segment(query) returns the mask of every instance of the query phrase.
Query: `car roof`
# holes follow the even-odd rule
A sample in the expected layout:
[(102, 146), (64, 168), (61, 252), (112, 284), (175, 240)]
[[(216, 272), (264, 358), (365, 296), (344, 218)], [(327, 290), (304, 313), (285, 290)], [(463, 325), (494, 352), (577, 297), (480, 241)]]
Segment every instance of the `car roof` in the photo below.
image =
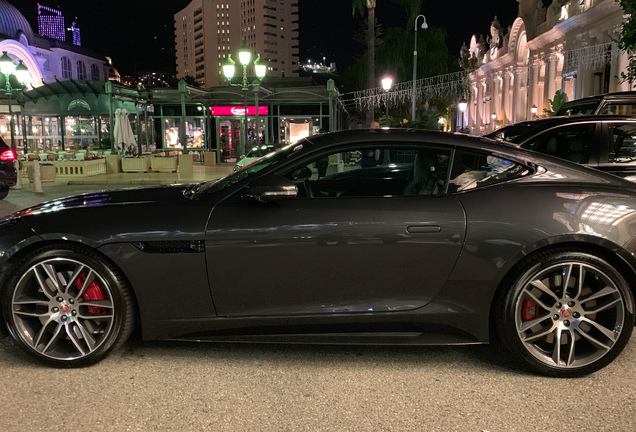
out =
[(499, 133), (507, 128), (513, 128), (521, 126), (526, 126), (526, 131), (511, 138), (510, 142), (517, 143), (521, 143), (530, 138), (540, 133), (553, 127), (570, 124), (607, 122), (616, 121), (636, 123), (636, 117), (617, 115), (605, 115), (601, 116), (595, 115), (588, 115), (584, 116), (562, 116), (550, 117), (542, 119), (524, 121), (510, 125), (488, 134), (487, 137), (494, 138)]
[(608, 93), (581, 98), (566, 102), (564, 105), (573, 105), (579, 103), (583, 103), (591, 101), (599, 100), (626, 99), (632, 99), (636, 98), (636, 91), (624, 91), (622, 92), (616, 92)]

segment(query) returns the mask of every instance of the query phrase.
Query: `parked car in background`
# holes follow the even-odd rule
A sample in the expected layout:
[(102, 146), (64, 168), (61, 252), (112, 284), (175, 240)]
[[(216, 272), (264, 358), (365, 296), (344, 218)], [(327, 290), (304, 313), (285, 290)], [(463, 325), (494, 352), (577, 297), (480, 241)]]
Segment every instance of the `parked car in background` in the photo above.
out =
[(522, 147), (568, 160), (617, 175), (636, 182), (636, 117), (622, 116), (577, 116), (575, 117), (553, 117), (510, 125), (491, 133), (487, 136), (498, 140), (518, 144)]
[[(626, 346), (634, 329), (636, 265), (636, 190), (630, 182), (605, 173), (489, 139), (438, 132), (397, 129), (349, 130), (309, 137), (281, 149), (221, 179), (206, 183), (100, 192), (58, 200), (20, 211), (0, 221), (0, 284), (3, 320), (15, 343), (36, 359), (54, 366), (80, 366), (95, 363), (123, 344), (138, 323), (143, 338), (200, 341), (424, 345), (488, 343), (496, 334), (507, 349), (539, 373), (562, 377), (584, 376), (609, 364)], [(320, 177), (316, 162), (327, 159), (348, 162)]]
[(595, 115), (621, 115), (636, 116), (636, 91), (622, 92), (610, 93), (573, 100), (563, 104), (557, 112), (555, 116)]
[(8, 194), (9, 188), (17, 183), (17, 172), (14, 163), (16, 159), (16, 153), (4, 141), (0, 136), (0, 199), (4, 199)]
[(272, 144), (267, 144), (263, 145), (258, 145), (254, 147), (245, 155), (241, 156), (240, 160), (236, 164), (233, 169), (236, 171), (247, 165), (268, 154), (274, 151), (277, 147)]

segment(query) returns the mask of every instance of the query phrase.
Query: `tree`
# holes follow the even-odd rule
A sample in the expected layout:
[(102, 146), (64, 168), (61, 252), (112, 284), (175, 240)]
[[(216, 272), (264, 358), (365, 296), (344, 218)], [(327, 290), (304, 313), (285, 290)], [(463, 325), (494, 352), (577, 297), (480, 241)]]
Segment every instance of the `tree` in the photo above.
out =
[(636, 0), (615, 0), (620, 3), (620, 4), (624, 11), (629, 17), (625, 20), (622, 28), (620, 37), (618, 41), (620, 49), (623, 50), (627, 53), (629, 64), (626, 72), (622, 70), (618, 77), (619, 83), (629, 82), (631, 88), (636, 88)]
[[(375, 14), (376, 0), (352, 0), (353, 12), (354, 16), (359, 14), (360, 16), (364, 15), (364, 11), (367, 10), (367, 85), (370, 89), (375, 86)], [(421, 0), (390, 0), (401, 6), (406, 10), (409, 17), (409, 22), (413, 21), (419, 12), (421, 7)], [(373, 112), (367, 112), (367, 122), (370, 123), (373, 121)]]
[[(377, 47), (376, 56), (377, 69), (391, 74), (395, 83), (410, 82), (412, 78), (413, 62), (413, 32), (408, 28), (391, 28), (386, 31), (383, 37), (384, 43)], [(457, 58), (449, 53), (446, 43), (446, 30), (439, 28), (430, 28), (417, 33), (418, 41), (418, 79), (452, 73), (460, 71)], [(437, 121), (440, 116), (447, 117), (446, 107), (450, 105), (458, 97), (441, 93), (432, 100), (424, 101), (417, 109), (419, 119), (416, 124), (406, 123), (411, 127), (434, 129), (438, 127)], [(366, 55), (357, 59), (356, 63), (347, 70), (345, 77), (345, 87), (349, 91), (366, 89), (365, 74), (365, 64), (367, 59)], [(411, 119), (410, 104), (404, 104), (399, 107), (395, 106), (391, 108), (391, 114), (395, 120), (390, 126), (405, 125), (403, 119)]]

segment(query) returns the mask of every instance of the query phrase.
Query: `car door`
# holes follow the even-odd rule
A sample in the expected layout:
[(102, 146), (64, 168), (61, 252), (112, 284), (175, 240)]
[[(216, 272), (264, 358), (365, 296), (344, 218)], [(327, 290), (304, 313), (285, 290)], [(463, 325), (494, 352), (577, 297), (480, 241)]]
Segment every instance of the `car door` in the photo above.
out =
[(616, 121), (607, 121), (603, 122), (603, 145), (599, 159), (599, 169), (625, 178), (632, 181), (636, 181), (636, 122), (625, 120), (618, 120)]
[(436, 149), (437, 153), (417, 159), (414, 149), (377, 149), (367, 145), (335, 153), (318, 155), (278, 173), (298, 184), (299, 194), (296, 198), (263, 203), (250, 198), (245, 190), (230, 197), (216, 206), (211, 215), (206, 236), (207, 259), (211, 291), (219, 316), (294, 315), (346, 313), (383, 313), (416, 309), (425, 305), (440, 291), (455, 265), (463, 243), (466, 223), (462, 207), (456, 198), (445, 194), (447, 177), (442, 165), (448, 163), (452, 151)]

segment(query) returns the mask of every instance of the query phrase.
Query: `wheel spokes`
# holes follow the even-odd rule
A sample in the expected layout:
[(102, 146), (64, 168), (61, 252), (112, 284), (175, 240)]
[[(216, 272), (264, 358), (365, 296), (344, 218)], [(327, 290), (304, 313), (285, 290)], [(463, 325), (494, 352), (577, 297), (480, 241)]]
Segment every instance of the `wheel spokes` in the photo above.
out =
[(613, 281), (597, 268), (587, 263), (572, 262), (552, 266), (537, 273), (522, 290), (516, 304), (517, 324), (517, 332), (526, 349), (537, 359), (549, 365), (567, 368), (583, 366), (594, 362), (611, 350), (621, 334), (624, 316), (624, 308), (623, 299), (620, 291)]
[(51, 359), (62, 360), (78, 359), (89, 355), (99, 348), (109, 336), (114, 324), (115, 306), (110, 290), (104, 279), (90, 267), (76, 260), (54, 258), (37, 263), (24, 273), (13, 294), (12, 311), (17, 334), (27, 345), (40, 354)]

